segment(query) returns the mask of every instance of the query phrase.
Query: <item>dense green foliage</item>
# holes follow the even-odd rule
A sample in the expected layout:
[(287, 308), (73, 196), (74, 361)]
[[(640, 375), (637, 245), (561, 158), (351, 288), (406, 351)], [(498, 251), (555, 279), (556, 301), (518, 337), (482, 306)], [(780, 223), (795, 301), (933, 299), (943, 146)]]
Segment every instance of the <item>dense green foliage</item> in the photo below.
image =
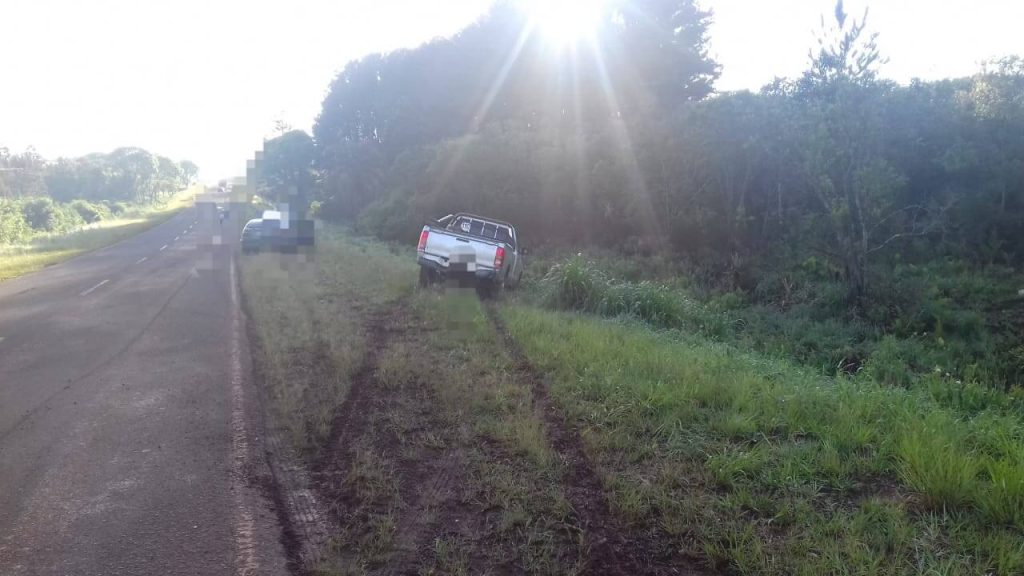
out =
[[(688, 276), (698, 292), (744, 302), (743, 333), (780, 335), (766, 346), (832, 372), (871, 369), (897, 384), (934, 369), (1006, 389), (1022, 380), (1024, 309), (1019, 275), (1012, 271), (1024, 261), (1024, 60), (1013, 56), (990, 62), (972, 77), (898, 85), (877, 75), (882, 56), (863, 19), (848, 18), (840, 1), (828, 19), (805, 73), (794, 79), (778, 79), (757, 92), (713, 93), (718, 67), (706, 54), (708, 15), (689, 0), (625, 0), (607, 3), (607, 15), (593, 42), (560, 51), (541, 39), (516, 4), (501, 3), (479, 22), (451, 38), (350, 63), (332, 84), (313, 132), (319, 215), (354, 222), (360, 231), (411, 243), (423, 220), (463, 209), (515, 222), (532, 253), (603, 249), (662, 264), (660, 270)], [(693, 313), (685, 307), (665, 313), (637, 302), (677, 302), (653, 284), (612, 284), (597, 300), (569, 307), (609, 313), (629, 312), (672, 318)], [(891, 370), (880, 369), (883, 357), (892, 360)]]
[(313, 167), (315, 147), (311, 137), (302, 130), (283, 130), (275, 137), (264, 141), (263, 150), (250, 165), (247, 172), (247, 179), (255, 183), (255, 193), (264, 200), (275, 203), (288, 203), (298, 210), (304, 210), (310, 205), (311, 197), (315, 183), (315, 173)]
[[(902, 308), (897, 312), (869, 307), (868, 319), (845, 317), (845, 288), (839, 281), (805, 281), (802, 293), (774, 294), (767, 298), (776, 305), (760, 304), (741, 291), (711, 292), (694, 283), (663, 282), (640, 279), (646, 274), (608, 257), (601, 263), (576, 256), (552, 263), (534, 261), (531, 268), (541, 278), (531, 283), (530, 295), (546, 307), (638, 318), (660, 329), (677, 329), (798, 361), (830, 375), (858, 375), (882, 383), (909, 388), (931, 388), (936, 381), (963, 387), (969, 395), (977, 385), (1011, 388), (1024, 372), (1024, 349), (1013, 317), (990, 323), (986, 313), (1018, 298), (1015, 286), (1024, 285), (1024, 276), (1007, 268), (989, 268), (987, 277), (979, 277), (963, 264), (937, 262), (927, 266), (902, 265), (894, 267), (887, 281), (898, 295), (886, 301)], [(975, 399), (987, 407), (993, 400), (983, 393)], [(693, 278), (697, 273), (679, 271), (678, 276)], [(776, 304), (786, 301), (784, 311)]]
[[(628, 14), (674, 14), (673, 19), (609, 20), (593, 51), (555, 52), (541, 40), (522, 33), (528, 26), (514, 7), (502, 7), (456, 37), (398, 53), (369, 57), (349, 65), (334, 81), (314, 130), (325, 214), (360, 220), (368, 231), (408, 240), (421, 219), (457, 209), (494, 213), (519, 224), (532, 243), (597, 244), (623, 249), (661, 251), (720, 264), (741, 275), (816, 255), (859, 292), (870, 284), (873, 262), (952, 255), (1011, 265), (1024, 256), (1024, 61), (1012, 57), (991, 64), (973, 77), (900, 86), (876, 77), (879, 56), (862, 23), (843, 17), (823, 33), (821, 49), (802, 78), (776, 81), (757, 94), (745, 92), (709, 96), (717, 68), (704, 54), (707, 17), (687, 1), (630, 1)], [(645, 50), (649, 37), (673, 37), (674, 51)], [(677, 81), (666, 87), (661, 65), (676, 70)]]
[(198, 172), (196, 165), (188, 161), (178, 163), (138, 148), (120, 148), (108, 154), (92, 154), (75, 159), (60, 158), (50, 163), (31, 149), (19, 154), (11, 154), (5, 147), (0, 150), (0, 245), (27, 242), (34, 233), (62, 234), (123, 213), (130, 204), (141, 206), (162, 202), (191, 183)]

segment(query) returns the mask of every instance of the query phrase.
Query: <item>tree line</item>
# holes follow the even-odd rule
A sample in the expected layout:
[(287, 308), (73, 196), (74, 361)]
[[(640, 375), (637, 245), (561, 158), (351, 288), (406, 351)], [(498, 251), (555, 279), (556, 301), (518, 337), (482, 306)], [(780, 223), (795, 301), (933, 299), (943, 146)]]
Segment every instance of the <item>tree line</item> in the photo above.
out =
[(804, 72), (795, 78), (778, 78), (756, 91), (714, 92), (720, 69), (706, 51), (711, 14), (689, 0), (611, 0), (600, 30), (575, 49), (553, 50), (514, 3), (502, 3), (462, 33), (412, 49), (370, 56), (348, 64), (332, 82), (312, 132), (288, 131), (265, 143), (260, 191), (269, 198), (313, 200), (321, 218), (346, 222), (383, 239), (412, 243), (423, 221), (462, 209), (514, 222), (534, 255), (602, 250), (691, 279), (725, 312), (746, 306), (734, 329), (786, 336), (771, 339), (791, 356), (827, 364), (826, 371), (858, 372), (868, 358), (877, 379), (900, 384), (940, 366), (955, 377), (1007, 388), (1024, 378), (1024, 303), (1020, 267), (1024, 259), (1024, 59), (1014, 55), (987, 62), (972, 76), (898, 84), (878, 76), (884, 57), (864, 15), (851, 18), (840, 1), (823, 23)]
[(900, 85), (877, 76), (882, 57), (864, 19), (848, 17), (840, 1), (801, 77), (774, 81), (757, 92), (713, 93), (720, 67), (706, 54), (710, 15), (688, 0), (634, 0), (612, 4), (594, 45), (557, 51), (531, 32), (530, 18), (512, 4), (502, 4), (462, 33), (414, 49), (370, 56), (349, 64), (332, 83), (310, 137), (297, 131), (268, 142), (268, 147), (296, 151), (302, 178), (324, 217), (348, 221), (385, 238), (409, 240), (422, 220), (455, 210), (473, 210), (518, 223), (530, 244), (598, 245), (633, 253), (663, 252), (715, 266), (739, 284), (755, 282), (761, 269), (814, 258), (847, 283), (852, 297), (865, 295), (881, 261), (949, 256), (1005, 265), (1020, 264), (1024, 249), (1024, 60), (1014, 56), (991, 62), (970, 77)]
[(145, 205), (161, 201), (193, 182), (199, 168), (189, 160), (178, 162), (139, 148), (119, 148), (107, 154), (97, 153), (75, 158), (60, 158), (54, 161), (48, 161), (31, 148), (21, 153), (11, 153), (8, 148), (0, 147), (0, 244), (24, 242), (37, 233), (64, 233), (93, 222), (123, 213), (132, 205)]

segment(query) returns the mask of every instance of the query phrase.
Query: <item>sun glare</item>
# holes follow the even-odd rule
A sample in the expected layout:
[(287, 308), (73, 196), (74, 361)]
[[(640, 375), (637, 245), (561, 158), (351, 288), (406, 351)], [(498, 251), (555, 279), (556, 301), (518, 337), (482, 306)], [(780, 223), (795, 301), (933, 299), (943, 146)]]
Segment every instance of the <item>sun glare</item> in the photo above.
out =
[(566, 47), (591, 38), (596, 34), (605, 11), (607, 0), (523, 0), (523, 4), (530, 15), (531, 23), (540, 34), (556, 47)]

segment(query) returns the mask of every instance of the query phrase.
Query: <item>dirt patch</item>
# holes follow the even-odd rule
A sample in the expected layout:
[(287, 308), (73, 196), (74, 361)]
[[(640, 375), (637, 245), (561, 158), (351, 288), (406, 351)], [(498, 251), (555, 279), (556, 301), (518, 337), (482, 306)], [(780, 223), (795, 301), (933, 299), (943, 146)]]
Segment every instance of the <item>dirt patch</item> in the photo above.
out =
[(358, 565), (372, 572), (390, 574), (419, 574), (434, 561), (432, 544), (447, 533), (473, 528), (475, 512), (466, 504), (463, 477), (466, 465), (464, 452), (445, 431), (445, 424), (440, 422), (428, 388), (420, 384), (416, 370), (395, 371), (381, 359), (403, 345), (422, 346), (422, 337), (430, 330), (414, 317), (403, 300), (385, 310), (371, 315), (367, 325), (366, 358), (353, 376), (347, 398), (335, 414), (328, 444), (313, 468), (317, 492), (328, 505), (337, 534), (330, 564)]
[(579, 431), (565, 422), (564, 416), (552, 402), (546, 377), (532, 366), (519, 345), (506, 328), (494, 302), (485, 302), (485, 310), (513, 360), (519, 381), (530, 387), (535, 410), (544, 424), (548, 439), (565, 466), (564, 489), (582, 533), (587, 562), (585, 574), (629, 575), (644, 574), (700, 574), (705, 573), (692, 558), (674, 554), (671, 543), (632, 533), (621, 526), (609, 509), (600, 478), (586, 454)]
[(393, 327), (405, 312), (405, 306), (400, 303), (383, 311), (372, 314), (366, 325), (365, 356), (361, 365), (352, 376), (350, 385), (346, 398), (333, 417), (328, 442), (320, 457), (313, 467), (315, 471), (326, 472), (332, 469), (347, 469), (349, 452), (345, 446), (364, 426), (373, 406), (375, 376), (379, 356), (394, 331)]

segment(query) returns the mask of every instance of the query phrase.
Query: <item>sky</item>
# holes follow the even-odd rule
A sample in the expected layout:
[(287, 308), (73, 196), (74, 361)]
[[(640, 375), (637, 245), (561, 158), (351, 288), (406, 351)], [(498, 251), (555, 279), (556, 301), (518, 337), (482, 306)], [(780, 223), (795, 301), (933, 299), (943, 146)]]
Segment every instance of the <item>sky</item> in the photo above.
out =
[[(206, 181), (244, 174), (245, 164), (280, 119), (300, 129), (310, 129), (331, 80), (347, 62), (371, 53), (415, 46), (433, 38), (454, 33), (484, 13), (491, 0), (80, 0), (0, 0), (0, 144), (18, 152), (31, 145), (46, 157), (73, 156), (125, 146), (139, 146), (176, 159), (190, 159), (198, 164)], [(1024, 54), (1024, 0), (847, 0), (847, 12), (859, 16), (870, 3), (869, 29), (879, 33), (879, 48), (889, 59), (881, 75), (900, 81), (970, 75), (984, 59), (1010, 54)], [(710, 51), (723, 68), (718, 90), (756, 89), (776, 76), (796, 76), (805, 66), (822, 14), (831, 14), (834, 0), (701, 0), (701, 5), (714, 11)]]

